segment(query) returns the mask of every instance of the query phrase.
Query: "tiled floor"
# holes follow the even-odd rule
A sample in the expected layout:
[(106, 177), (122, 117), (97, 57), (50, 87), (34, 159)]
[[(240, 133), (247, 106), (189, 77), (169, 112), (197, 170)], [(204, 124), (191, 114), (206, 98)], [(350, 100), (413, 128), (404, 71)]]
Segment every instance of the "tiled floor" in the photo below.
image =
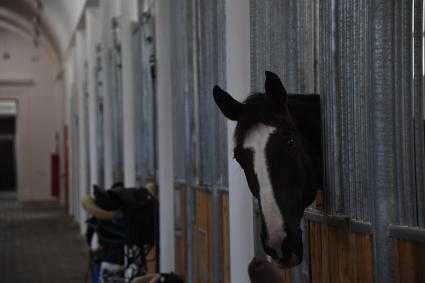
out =
[(55, 202), (31, 203), (18, 203), (12, 193), (0, 193), (0, 283), (83, 283), (88, 270), (88, 250), (83, 236), (79, 233), (78, 229), (69, 216), (66, 215), (64, 209)]

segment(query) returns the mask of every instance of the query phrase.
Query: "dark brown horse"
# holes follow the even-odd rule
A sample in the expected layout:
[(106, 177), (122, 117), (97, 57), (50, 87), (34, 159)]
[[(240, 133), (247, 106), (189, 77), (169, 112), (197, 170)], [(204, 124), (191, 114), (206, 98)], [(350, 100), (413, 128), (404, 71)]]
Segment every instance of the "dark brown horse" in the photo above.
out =
[(313, 202), (318, 188), (322, 186), (320, 99), (318, 95), (288, 95), (282, 83), (277, 75), (271, 72), (266, 72), (265, 93), (256, 93), (251, 95), (241, 104), (217, 86), (214, 87), (214, 99), (223, 114), (229, 119), (236, 121), (234, 157), (244, 171), (251, 193), (258, 199), (262, 217), (262, 225), (261, 238), (265, 252), (278, 262), (282, 267), (290, 267), (298, 264), (302, 261), (303, 249), (300, 222), (305, 208)]

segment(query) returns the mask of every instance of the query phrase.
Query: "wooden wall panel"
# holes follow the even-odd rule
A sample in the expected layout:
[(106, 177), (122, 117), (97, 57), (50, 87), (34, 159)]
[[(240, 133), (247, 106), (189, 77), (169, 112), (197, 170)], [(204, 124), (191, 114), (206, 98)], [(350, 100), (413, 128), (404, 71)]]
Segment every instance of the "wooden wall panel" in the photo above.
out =
[(186, 213), (186, 190), (184, 186), (180, 186), (178, 189), (178, 193), (180, 194), (180, 223), (175, 223), (177, 230), (176, 241), (175, 245), (176, 245), (175, 257), (176, 265), (176, 274), (186, 279), (186, 269), (187, 271), (186, 261), (187, 257), (186, 252), (186, 218), (187, 220)]
[[(193, 278), (195, 283), (204, 283), (213, 282), (213, 260), (212, 219), (211, 194), (206, 191), (197, 189), (194, 196), (195, 200), (195, 222), (193, 226), (194, 270)], [(226, 283), (230, 283), (230, 267), (229, 206), (228, 195), (224, 193), (220, 193), (218, 199), (220, 235), (219, 244), (220, 242), (220, 278), (220, 282)], [(187, 207), (186, 190), (185, 186), (178, 186), (177, 191), (180, 195), (180, 221), (176, 225), (176, 274), (185, 278), (187, 270), (187, 237), (186, 233), (187, 225), (187, 215), (186, 211)]]
[(409, 241), (403, 240), (394, 240), (393, 245), (394, 249), (395, 275), (395, 282), (399, 283), (412, 282), (425, 282), (425, 243), (417, 243)]
[(339, 228), (311, 221), (310, 224), (310, 253), (311, 281), (314, 283), (319, 283), (358, 282), (373, 282), (373, 268), (372, 243), (369, 236), (355, 233), (351, 233)]
[(358, 282), (374, 282), (374, 272), (373, 267), (374, 263), (373, 256), (373, 251), (372, 240), (370, 236), (360, 235), (362, 234), (356, 234), (356, 263), (358, 275)]
[(194, 283), (213, 283), (212, 257), (212, 245), (211, 200), (211, 196), (208, 192), (196, 190), (195, 193), (195, 224), (193, 228), (194, 242)]
[(221, 258), (221, 268), (220, 266), (221, 274), (221, 278), (220, 282), (225, 283), (230, 283), (230, 245), (229, 222), (229, 201), (228, 194), (220, 194), (219, 201), (220, 236)]

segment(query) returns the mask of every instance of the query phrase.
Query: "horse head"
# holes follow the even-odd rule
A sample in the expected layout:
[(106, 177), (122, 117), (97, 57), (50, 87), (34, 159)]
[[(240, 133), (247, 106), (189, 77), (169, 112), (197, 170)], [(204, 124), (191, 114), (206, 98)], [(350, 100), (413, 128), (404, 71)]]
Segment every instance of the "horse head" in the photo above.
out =
[(321, 172), (320, 101), (317, 95), (304, 96), (300, 95), (288, 95), (281, 81), (277, 75), (271, 72), (266, 72), (265, 93), (255, 93), (249, 96), (243, 103), (239, 102), (216, 85), (213, 92), (215, 101), (222, 113), (229, 119), (237, 122), (234, 135), (235, 144), (234, 151), (234, 157), (244, 171), (250, 191), (258, 201), (262, 220), (261, 238), (264, 250), (283, 267), (289, 267), (299, 264), (302, 260), (303, 251), (302, 236), (300, 225), (304, 210), (314, 200), (317, 190), (321, 185)]

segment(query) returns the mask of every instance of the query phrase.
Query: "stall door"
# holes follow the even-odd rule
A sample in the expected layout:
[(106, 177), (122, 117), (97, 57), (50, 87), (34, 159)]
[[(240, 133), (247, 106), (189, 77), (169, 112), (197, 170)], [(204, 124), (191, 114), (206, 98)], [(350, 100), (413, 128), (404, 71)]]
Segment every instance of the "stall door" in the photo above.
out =
[[(156, 124), (156, 88), (155, 90), (156, 81), (155, 33), (154, 24), (155, 18), (153, 2), (143, 0), (138, 2), (140, 7), (139, 16), (139, 22), (133, 34), (133, 51), (136, 59), (134, 63), (134, 73), (136, 86), (135, 103), (136, 154), (136, 177), (138, 186), (146, 186), (155, 189), (153, 193), (157, 193), (157, 180), (156, 176), (157, 168), (156, 155), (157, 157)], [(159, 267), (159, 248), (157, 245), (150, 252), (147, 257), (148, 261), (148, 272), (157, 272)], [(158, 237), (156, 241), (158, 244)]]
[(176, 254), (177, 272), (184, 276), (187, 282), (208, 283), (229, 281), (228, 249), (227, 176), (227, 138), (224, 118), (219, 114), (212, 97), (212, 88), (217, 84), (225, 87), (224, 1), (189, 1), (174, 1), (172, 5), (173, 53), (172, 70), (173, 74), (174, 110), (174, 135), (175, 139), (174, 160), (176, 183)]

